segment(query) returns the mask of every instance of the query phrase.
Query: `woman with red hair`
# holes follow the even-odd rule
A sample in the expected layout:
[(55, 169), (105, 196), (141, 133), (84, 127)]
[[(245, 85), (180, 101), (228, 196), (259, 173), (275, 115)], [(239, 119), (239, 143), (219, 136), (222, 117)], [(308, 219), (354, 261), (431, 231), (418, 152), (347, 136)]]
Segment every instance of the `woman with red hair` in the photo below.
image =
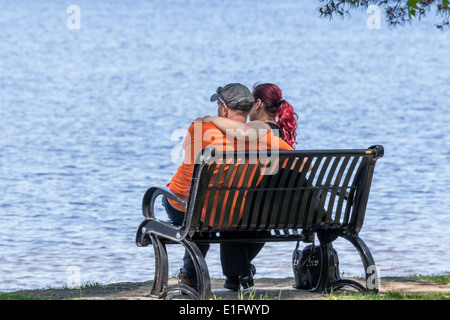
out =
[(249, 114), (249, 120), (251, 121), (258, 120), (266, 123), (274, 130), (279, 130), (280, 137), (288, 143), (292, 148), (297, 143), (296, 141), (297, 121), (298, 117), (293, 108), (287, 101), (283, 99), (281, 90), (277, 85), (269, 83), (255, 84), (252, 94), (255, 100), (254, 105)]

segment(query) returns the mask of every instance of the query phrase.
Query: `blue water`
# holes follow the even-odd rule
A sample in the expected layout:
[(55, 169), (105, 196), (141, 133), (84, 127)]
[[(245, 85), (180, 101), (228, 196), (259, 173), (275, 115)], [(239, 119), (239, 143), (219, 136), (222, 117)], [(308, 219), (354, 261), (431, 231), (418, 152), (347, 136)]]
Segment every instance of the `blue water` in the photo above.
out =
[[(273, 82), (278, 84), (299, 115), (298, 149), (364, 148), (377, 143), (385, 146), (385, 156), (377, 164), (364, 227), (360, 234), (371, 250), (382, 276), (410, 273), (438, 273), (450, 270), (449, 194), (450, 162), (449, 70), (450, 34), (437, 31), (432, 17), (392, 30), (382, 20), (381, 29), (367, 29), (368, 13), (355, 11), (350, 19), (329, 21), (317, 18), (318, 1), (138, 1), (75, 1), (80, 9), (80, 29), (68, 29), (67, 24), (69, 3), (54, 1), (0, 1), (0, 289), (39, 288), (65, 285), (74, 267), (79, 269), (81, 282), (147, 281), (153, 278), (154, 262), (152, 248), (137, 248), (134, 242), (135, 232), (141, 220), (141, 198), (148, 187), (165, 185), (176, 171), (178, 165), (171, 161), (170, 153), (182, 138), (171, 133), (187, 128), (195, 117), (216, 114), (217, 106), (208, 100), (217, 86), (238, 81), (251, 87), (257, 81)], [(294, 243), (284, 244), (267, 244), (255, 261), (259, 277), (292, 277), (290, 262)], [(344, 274), (363, 275), (363, 270), (357, 254), (343, 239), (335, 244)], [(217, 245), (213, 245), (207, 257), (211, 277), (222, 277)], [(169, 252), (171, 276), (176, 273), (181, 264), (182, 249), (170, 245)]]

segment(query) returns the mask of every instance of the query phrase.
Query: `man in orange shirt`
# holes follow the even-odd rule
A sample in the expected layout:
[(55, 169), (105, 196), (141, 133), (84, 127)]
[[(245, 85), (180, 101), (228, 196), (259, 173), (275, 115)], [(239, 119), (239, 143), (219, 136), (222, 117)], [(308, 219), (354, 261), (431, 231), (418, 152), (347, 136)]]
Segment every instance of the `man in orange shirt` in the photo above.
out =
[[(183, 146), (185, 153), (183, 162), (172, 179), (167, 185), (174, 194), (183, 199), (187, 199), (188, 195), (195, 161), (196, 157), (201, 150), (206, 147), (213, 147), (220, 151), (239, 151), (239, 148), (249, 148), (248, 144), (238, 143), (233, 135), (228, 135), (218, 129), (214, 124), (197, 122), (194, 121), (189, 128)], [(248, 115), (253, 105), (253, 97), (249, 89), (243, 85), (238, 83), (231, 83), (222, 88), (219, 86), (216, 93), (212, 95), (210, 101), (217, 101), (218, 105), (218, 116), (243, 123), (245, 123)], [(179, 277), (180, 282), (195, 288), (196, 280), (196, 275), (193, 262), (188, 252), (186, 252), (183, 259), (184, 264)], [(163, 196), (163, 204), (172, 223), (176, 225), (182, 225), (185, 213), (183, 208), (180, 204)], [(268, 149), (291, 150), (293, 149), (281, 139), (272, 137), (270, 131), (265, 137), (258, 140), (257, 149), (261, 146)], [(204, 257), (210, 248), (209, 244), (197, 244)]]

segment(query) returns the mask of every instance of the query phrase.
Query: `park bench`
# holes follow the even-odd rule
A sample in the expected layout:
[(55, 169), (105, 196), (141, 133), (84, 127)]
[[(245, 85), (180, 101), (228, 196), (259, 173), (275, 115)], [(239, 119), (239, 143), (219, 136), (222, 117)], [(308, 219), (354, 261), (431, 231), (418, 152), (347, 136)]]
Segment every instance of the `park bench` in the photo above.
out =
[[(136, 239), (137, 246), (153, 245), (155, 253), (155, 272), (153, 285), (149, 295), (164, 298), (170, 291), (179, 290), (197, 299), (210, 299), (212, 294), (208, 267), (196, 243), (219, 243), (227, 241), (253, 242), (300, 241), (311, 244), (317, 235), (322, 254), (322, 269), (318, 284), (310, 291), (323, 292), (339, 285), (331, 283), (326, 270), (328, 252), (333, 249), (332, 242), (339, 237), (347, 239), (357, 250), (364, 266), (367, 291), (378, 292), (377, 280), (378, 276), (374, 260), (367, 246), (358, 235), (363, 224), (375, 163), (384, 153), (383, 146), (377, 145), (367, 149), (347, 150), (272, 151), (219, 152), (207, 147), (198, 155), (194, 168), (188, 199), (182, 199), (171, 192), (168, 188), (152, 187), (147, 190), (143, 198), (143, 214), (145, 218), (137, 230)], [(181, 244), (189, 253), (194, 261), (198, 282), (197, 290), (182, 284), (168, 285), (168, 260), (166, 244)], [(187, 209), (182, 227), (155, 218), (155, 199), (162, 195), (175, 200)]]

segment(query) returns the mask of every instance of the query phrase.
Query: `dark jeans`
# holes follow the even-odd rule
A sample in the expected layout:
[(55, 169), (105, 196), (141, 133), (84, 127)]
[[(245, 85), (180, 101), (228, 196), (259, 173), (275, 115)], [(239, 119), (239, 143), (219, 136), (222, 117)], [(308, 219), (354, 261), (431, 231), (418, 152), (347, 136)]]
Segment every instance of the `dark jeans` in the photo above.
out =
[[(185, 212), (179, 210), (173, 207), (169, 202), (166, 196), (163, 196), (162, 203), (167, 213), (169, 218), (173, 224), (180, 227), (183, 223)], [(189, 277), (192, 283), (197, 283), (197, 278), (194, 263), (188, 251), (186, 249), (183, 259), (183, 266), (181, 270), (180, 269), (181, 273), (186, 273)], [(203, 243), (196, 244), (205, 258), (211, 244)]]
[(246, 276), (251, 274), (251, 263), (252, 261), (262, 249), (265, 243), (220, 243), (220, 251), (221, 261), (223, 273), (227, 278), (233, 277)]

